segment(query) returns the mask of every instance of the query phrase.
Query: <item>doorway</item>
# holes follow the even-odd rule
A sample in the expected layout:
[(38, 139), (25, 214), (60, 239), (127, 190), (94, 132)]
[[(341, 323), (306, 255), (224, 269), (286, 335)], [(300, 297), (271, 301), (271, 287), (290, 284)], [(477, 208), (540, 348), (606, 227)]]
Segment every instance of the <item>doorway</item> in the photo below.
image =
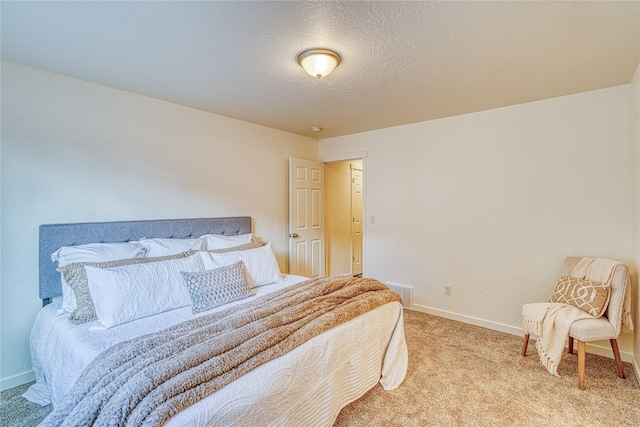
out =
[(362, 159), (331, 162), (325, 164), (325, 186), (326, 252), (326, 266), (327, 274), (331, 276), (346, 275), (362, 275), (363, 265), (363, 165)]

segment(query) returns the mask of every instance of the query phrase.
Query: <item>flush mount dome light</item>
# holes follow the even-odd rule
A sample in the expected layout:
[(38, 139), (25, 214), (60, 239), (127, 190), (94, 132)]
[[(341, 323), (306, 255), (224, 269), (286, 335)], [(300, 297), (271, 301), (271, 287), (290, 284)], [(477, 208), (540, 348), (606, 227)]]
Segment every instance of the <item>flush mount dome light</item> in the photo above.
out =
[(320, 78), (329, 74), (340, 64), (342, 58), (337, 52), (327, 49), (308, 49), (298, 54), (297, 61), (308, 74), (314, 77)]

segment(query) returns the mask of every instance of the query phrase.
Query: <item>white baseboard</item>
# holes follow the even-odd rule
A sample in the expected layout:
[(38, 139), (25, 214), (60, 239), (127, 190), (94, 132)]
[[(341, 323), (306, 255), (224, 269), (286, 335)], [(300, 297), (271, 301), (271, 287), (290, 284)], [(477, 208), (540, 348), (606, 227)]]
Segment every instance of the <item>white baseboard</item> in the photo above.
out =
[[(417, 304), (413, 304), (414, 310), (457, 321), (483, 327), (494, 330), (507, 333), (518, 336), (523, 336), (523, 332), (522, 328), (470, 316), (462, 314), (434, 308)], [(586, 352), (614, 359), (613, 350), (607, 345), (605, 346), (597, 344), (587, 343), (586, 348)], [(620, 351), (621, 359), (625, 362), (632, 363), (635, 369), (636, 377), (640, 380), (640, 373), (638, 365), (634, 360), (632, 353)]]
[(417, 304), (413, 304), (413, 309), (422, 312), (433, 315), (474, 325), (515, 335), (522, 336), (522, 329), (520, 328), (509, 325), (461, 314), (444, 310), (434, 308)]
[(6, 378), (0, 379), (0, 391), (3, 391), (34, 381), (35, 377), (34, 372), (32, 370)]

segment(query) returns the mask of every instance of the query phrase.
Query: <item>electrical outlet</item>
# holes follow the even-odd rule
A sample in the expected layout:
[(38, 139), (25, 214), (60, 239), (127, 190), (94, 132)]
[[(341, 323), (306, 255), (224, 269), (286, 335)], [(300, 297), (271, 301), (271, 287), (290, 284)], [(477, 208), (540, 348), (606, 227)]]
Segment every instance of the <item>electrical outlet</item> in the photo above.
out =
[(448, 284), (445, 284), (444, 287), (444, 295), (451, 295), (452, 285)]

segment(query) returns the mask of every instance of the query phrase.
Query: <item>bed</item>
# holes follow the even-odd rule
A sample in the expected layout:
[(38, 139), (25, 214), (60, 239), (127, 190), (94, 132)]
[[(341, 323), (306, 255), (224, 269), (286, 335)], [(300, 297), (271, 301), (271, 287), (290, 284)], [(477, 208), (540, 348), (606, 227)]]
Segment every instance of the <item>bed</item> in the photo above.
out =
[[(66, 405), (73, 388), (85, 379), (82, 373), (95, 360), (134, 338), (182, 326), (189, 319), (206, 319), (254, 306), (248, 311), (256, 311), (264, 301), (310, 283), (307, 278), (285, 274), (277, 281), (256, 276), (264, 273), (262, 266), (267, 261), (255, 261), (255, 253), (264, 254), (271, 250), (268, 243), (252, 243), (233, 246), (239, 237), (252, 236), (252, 219), (248, 217), (218, 218), (42, 225), (40, 229), (40, 296), (44, 305), (34, 324), (31, 337), (32, 361), (36, 382), (24, 395), (28, 400), (44, 405), (52, 402), (55, 412)], [(218, 389), (213, 393), (171, 414), (162, 425), (212, 426), (251, 425), (329, 426), (333, 424), (341, 408), (360, 397), (379, 382), (385, 390), (391, 390), (401, 385), (407, 370), (407, 351), (404, 333), (402, 306), (399, 301), (390, 301), (314, 336), (289, 351), (261, 364)], [(253, 275), (251, 286), (254, 295), (233, 301), (194, 313), (198, 301), (192, 298), (193, 306), (187, 305), (137, 317), (104, 327), (102, 302), (96, 302), (95, 309), (98, 319), (77, 324), (71, 323), (69, 310), (62, 309), (68, 302), (63, 294), (63, 283), (51, 256), (62, 247), (83, 247), (88, 244), (146, 241), (152, 239), (174, 242), (199, 241), (199, 236), (213, 236), (215, 241), (222, 239), (227, 249), (221, 249), (213, 255), (205, 250), (186, 251), (187, 258), (144, 264), (150, 266), (184, 262), (188, 258), (208, 256), (218, 259), (244, 259), (237, 264)], [(91, 281), (95, 274), (136, 267), (94, 268), (86, 266), (84, 271)], [(262, 270), (254, 274), (257, 262)], [(127, 305), (126, 298), (117, 304)], [(144, 305), (136, 302), (135, 310)], [(232, 268), (226, 265), (217, 269)]]

